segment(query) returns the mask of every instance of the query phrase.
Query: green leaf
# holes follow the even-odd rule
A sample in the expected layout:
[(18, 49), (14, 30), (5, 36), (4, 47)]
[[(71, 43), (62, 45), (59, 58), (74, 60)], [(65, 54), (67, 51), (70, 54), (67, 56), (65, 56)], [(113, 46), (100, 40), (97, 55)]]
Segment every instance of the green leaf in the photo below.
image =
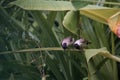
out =
[(67, 13), (64, 18), (63, 23), (64, 27), (70, 31), (71, 32), (75, 34), (77, 34), (78, 27), (77, 29), (78, 26), (78, 24), (79, 18), (78, 20), (79, 16), (78, 12), (74, 11), (70, 11), (68, 12)]
[(57, 67), (58, 63), (56, 66), (56, 61), (52, 59), (49, 57), (47, 57), (46, 60), (46, 62), (50, 69), (56, 77), (57, 79), (58, 80), (64, 80), (64, 78), (60, 72), (59, 67)]
[(34, 0), (18, 0), (11, 3), (12, 4), (16, 5), (24, 9), (29, 10), (48, 10), (57, 11), (72, 10), (80, 10), (80, 8), (85, 4), (81, 4), (81, 1), (73, 1), (75, 2), (67, 1), (52, 1), (38, 0), (32, 1)]
[(82, 25), (82, 34), (84, 38), (93, 43), (88, 47), (93, 48), (99, 48), (100, 46), (98, 45), (100, 45), (97, 37), (93, 26), (92, 25), (90, 21), (87, 17), (82, 17), (81, 21)]
[(102, 51), (106, 51), (106, 48), (103, 48), (99, 49), (87, 49), (85, 50), (85, 54), (87, 61), (88, 63), (89, 61), (89, 60), (100, 52)]
[(87, 61), (88, 62), (89, 62), (91, 58), (98, 54), (103, 56), (114, 60), (120, 62), (120, 58), (113, 55), (108, 52), (110, 51), (106, 51), (108, 50), (104, 47), (105, 48), (95, 49), (87, 49), (85, 50), (85, 54)]
[[(72, 10), (80, 10), (81, 7), (85, 6), (87, 2), (92, 3), (97, 3), (98, 1), (93, 0), (95, 1), (88, 0), (74, 1), (52, 1), (48, 0), (50, 1), (44, 0), (34, 0), (36, 1), (30, 0), (18, 0), (13, 2), (10, 4), (16, 5), (24, 9), (29, 10), (48, 10), (57, 11)], [(104, 4), (119, 5), (120, 5), (119, 3), (111, 2), (103, 2)]]
[(9, 80), (15, 80), (14, 77), (15, 76), (11, 73)]

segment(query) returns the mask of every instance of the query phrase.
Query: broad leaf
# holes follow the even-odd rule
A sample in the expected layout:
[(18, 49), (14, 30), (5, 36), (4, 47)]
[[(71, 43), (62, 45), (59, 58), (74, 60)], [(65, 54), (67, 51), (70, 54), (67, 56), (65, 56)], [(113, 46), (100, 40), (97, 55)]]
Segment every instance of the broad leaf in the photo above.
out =
[[(99, 57), (95, 55), (102, 55), (103, 57), (106, 57), (115, 61), (117, 61), (120, 62), (120, 58), (113, 55), (109, 53), (109, 51), (108, 52), (106, 48), (100, 48), (100, 49), (88, 49), (88, 50), (85, 50), (85, 56), (86, 56), (87, 64), (88, 64), (88, 69), (90, 70), (88, 71), (90, 76), (90, 79), (92, 79), (93, 80), (94, 79), (95, 80), (103, 79), (97, 75), (97, 74), (103, 73), (101, 75), (104, 76), (104, 78), (105, 80), (108, 80), (112, 78), (112, 80), (113, 80), (113, 77), (109, 77), (109, 75), (111, 75), (111, 74), (105, 74), (106, 73), (105, 71), (108, 71), (111, 72), (112, 71), (111, 67), (108, 66), (111, 66), (109, 63), (106, 59), (106, 58), (102, 58), (102, 61), (99, 64), (98, 63), (96, 65), (93, 65), (95, 63), (90, 59), (94, 57), (95, 60), (95, 56), (96, 56), (96, 58), (98, 58), (99, 59), (99, 61), (101, 60), (100, 58), (100, 56)], [(95, 62), (98, 62), (97, 59), (96, 60)], [(105, 64), (105, 63), (107, 63)], [(96, 66), (96, 65), (98, 65)], [(109, 70), (108, 70), (109, 69)], [(103, 71), (104, 70), (104, 71)], [(104, 74), (104, 75), (103, 74)]]
[(111, 8), (107, 7), (104, 7), (92, 5), (89, 5), (85, 7), (80, 9), (80, 12), (81, 14), (86, 16), (90, 18), (99, 22), (101, 22), (107, 24), (108, 18), (115, 14), (116, 12), (120, 11), (120, 9)]
[(78, 25), (79, 17), (79, 15), (77, 11), (71, 11), (67, 12), (67, 13), (64, 18), (63, 23), (64, 27), (70, 31), (71, 32), (75, 34), (77, 34), (78, 27), (77, 29)]
[(31, 0), (18, 0), (11, 3), (12, 4), (16, 5), (24, 9), (29, 10), (48, 10), (57, 11), (72, 10), (80, 10), (80, 8), (84, 5), (83, 1), (81, 5), (81, 1), (72, 1), (74, 2), (68, 1), (54, 1), (40, 0), (33, 0), (35, 1)]
[(91, 58), (98, 54), (103, 56), (114, 60), (120, 62), (120, 58), (113, 55), (109, 53), (109, 50), (108, 52), (106, 48), (101, 48), (99, 49), (87, 49), (85, 50), (85, 54), (87, 61), (88, 62), (89, 62)]

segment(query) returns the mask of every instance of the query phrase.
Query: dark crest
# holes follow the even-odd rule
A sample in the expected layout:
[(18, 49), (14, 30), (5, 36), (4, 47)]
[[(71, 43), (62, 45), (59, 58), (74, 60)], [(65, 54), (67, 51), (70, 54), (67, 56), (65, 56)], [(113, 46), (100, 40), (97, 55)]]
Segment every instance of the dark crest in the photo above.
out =
[(67, 44), (65, 43), (63, 43), (62, 46), (63, 49), (66, 49), (67, 48)]

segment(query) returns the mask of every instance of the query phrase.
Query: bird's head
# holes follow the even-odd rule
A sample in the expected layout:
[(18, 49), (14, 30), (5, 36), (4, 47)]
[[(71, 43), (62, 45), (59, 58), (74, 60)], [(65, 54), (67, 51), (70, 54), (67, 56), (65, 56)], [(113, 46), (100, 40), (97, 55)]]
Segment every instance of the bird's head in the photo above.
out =
[(63, 43), (62, 46), (63, 49), (67, 49), (68, 45), (67, 47), (67, 43)]
[(76, 44), (72, 45), (77, 49), (80, 49), (80, 45)]

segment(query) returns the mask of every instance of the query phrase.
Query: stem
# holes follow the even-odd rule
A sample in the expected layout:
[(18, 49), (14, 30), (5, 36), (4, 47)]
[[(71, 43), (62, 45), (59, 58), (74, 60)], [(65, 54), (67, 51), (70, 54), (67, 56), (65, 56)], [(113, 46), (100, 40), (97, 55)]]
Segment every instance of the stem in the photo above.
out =
[[(3, 54), (18, 53), (29, 52), (42, 51), (64, 51), (64, 49), (60, 47), (47, 47), (45, 48), (36, 48), (26, 49), (18, 50), (10, 51), (6, 51), (0, 52), (0, 55)], [(66, 51), (80, 51), (82, 50), (72, 49), (66, 49)]]
[[(118, 80), (118, 76), (117, 67), (117, 63), (114, 61), (112, 61), (113, 69), (113, 75), (114, 79), (112, 80)], [(111, 33), (111, 37), (112, 47), (112, 54), (115, 55), (115, 46), (114, 39), (114, 35), (115, 34)]]

